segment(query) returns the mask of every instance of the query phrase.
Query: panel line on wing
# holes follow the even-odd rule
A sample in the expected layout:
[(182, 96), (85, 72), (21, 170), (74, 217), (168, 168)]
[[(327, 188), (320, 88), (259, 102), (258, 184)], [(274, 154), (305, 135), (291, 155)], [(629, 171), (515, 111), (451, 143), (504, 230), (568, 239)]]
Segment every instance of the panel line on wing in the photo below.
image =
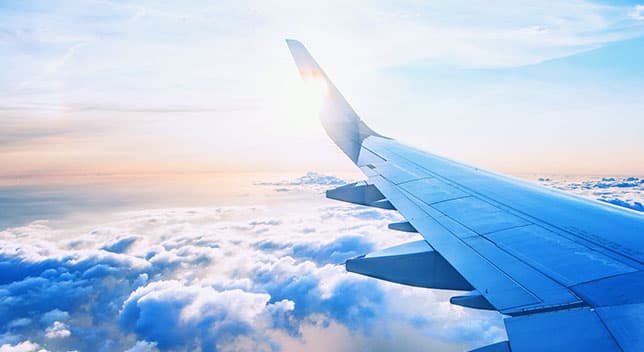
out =
[[(586, 247), (592, 250), (598, 250), (602, 249), (607, 251), (605, 254), (609, 257), (631, 267), (644, 268), (644, 262), (639, 261), (636, 257), (630, 256), (624, 252), (608, 246), (600, 241), (590, 238), (586, 238), (576, 233), (533, 216), (513, 207), (495, 200), (477, 191), (448, 178), (434, 171), (428, 169), (424, 166), (391, 149), (384, 149), (389, 153), (396, 157), (402, 159), (404, 163), (411, 163), (440, 180), (488, 202), (516, 216), (523, 218), (554, 232), (570, 240), (578, 241)], [(488, 171), (475, 168), (434, 155), (429, 156), (439, 159), (445, 162), (453, 163), (458, 166), (474, 170), (478, 172), (494, 175), (494, 173)], [(375, 143), (378, 139), (369, 139), (368, 142)], [(612, 245), (621, 248), (613, 242)], [(417, 153), (421, 153), (419, 151), (411, 150)], [(391, 159), (393, 156), (386, 156)], [(607, 241), (603, 238), (602, 241)]]
[[(570, 291), (558, 284), (546, 274), (499, 247), (489, 240), (457, 220), (422, 202), (418, 196), (403, 189), (398, 185), (392, 184), (380, 175), (369, 180), (376, 185), (412, 224), (416, 221), (422, 221), (423, 214), (437, 223), (454, 238), (468, 247), (479, 257), (487, 262), (501, 274), (538, 299), (540, 303), (532, 303), (528, 305), (512, 307), (508, 306), (501, 308), (505, 313), (520, 314), (527, 310), (558, 309), (575, 305), (583, 305), (583, 301)], [(429, 243), (442, 253), (444, 248), (437, 244), (435, 238), (416, 227)], [(529, 223), (522, 223), (517, 225), (501, 229), (518, 228), (531, 225)], [(489, 244), (480, 248), (481, 242), (471, 242), (476, 240), (482, 241)], [(526, 285), (521, 281), (532, 282), (534, 286)], [(473, 243), (479, 243), (479, 249), (473, 247)], [(449, 260), (454, 260), (454, 257), (444, 256)], [(514, 277), (523, 277), (520, 282)], [(494, 261), (490, 260), (490, 256), (498, 259)], [(464, 274), (467, 279), (472, 278)], [(496, 300), (492, 299), (493, 305)]]
[[(584, 248), (591, 253), (597, 254), (586, 257), (590, 259), (583, 260), (583, 256), (577, 257), (579, 262), (589, 264), (592, 257), (597, 259), (593, 262), (601, 267), (588, 272), (588, 268), (584, 267), (578, 270), (568, 270), (566, 266), (552, 264), (544, 265), (540, 263), (552, 255), (540, 259), (521, 253), (529, 253), (527, 249), (523, 252), (515, 250), (509, 245), (500, 245), (488, 237), (484, 237), (501, 250), (525, 263), (544, 275), (568, 287), (587, 280), (587, 278), (601, 279), (603, 276), (635, 271), (633, 267), (627, 267), (623, 262), (607, 256), (602, 256), (595, 248), (585, 246), (581, 244), (576, 244), (577, 247)], [(459, 225), (473, 232), (469, 233), (460, 230), (456, 236), (463, 239), (467, 239), (481, 235), (486, 236), (492, 236), (497, 233), (516, 232), (531, 225), (546, 231), (551, 231), (553, 238), (558, 238), (562, 240), (573, 241), (568, 238), (537, 224), (522, 220), (496, 205), (479, 199), (482, 204), (489, 205), (487, 217), (489, 221), (486, 224), (486, 216), (481, 216), (481, 211), (477, 211), (468, 219), (463, 217), (464, 207), (457, 205), (447, 212), (441, 204), (429, 206)], [(411, 192), (403, 187), (404, 192), (408, 197), (423, 200), (419, 194)], [(559, 256), (565, 256), (575, 252), (562, 252)], [(540, 249), (536, 243), (532, 251)], [(520, 243), (522, 239), (515, 239)], [(454, 226), (449, 230), (455, 230)]]
[(474, 197), (470, 195), (465, 195), (467, 196), (464, 196), (453, 198), (443, 200), (435, 202), (430, 203), (427, 205), (431, 206), (442, 203), (454, 200), (457, 200), (470, 197)]
[(373, 154), (377, 157), (379, 158), (384, 162), (388, 161), (387, 160), (387, 159), (383, 157), (383, 156), (371, 149), (366, 147), (363, 145), (361, 145), (361, 148), (364, 149)]
[[(508, 314), (523, 314), (526, 310), (552, 309), (582, 304), (584, 303), (571, 292), (543, 274), (517, 258), (499, 248), (480, 235), (473, 236), (469, 239), (455, 233), (453, 228), (446, 227), (446, 221), (453, 221), (427, 205), (423, 206), (395, 185), (380, 176), (370, 178), (370, 182), (374, 183), (433, 247), (437, 249), (461, 274), (476, 287), (481, 289), (484, 294), (497, 309)], [(521, 299), (518, 291), (512, 296), (494, 296), (497, 289), (508, 290), (510, 282), (537, 301), (530, 301), (525, 297)], [(487, 242), (486, 251), (481, 252), (473, 247), (471, 240), (477, 239)], [(489, 270), (486, 275), (479, 271), (483, 262), (487, 263), (499, 276), (495, 276)], [(536, 291), (515, 278), (520, 276), (531, 279)], [(469, 259), (472, 266), (463, 261), (467, 256), (468, 250), (471, 254)], [(503, 259), (494, 262), (488, 257), (494, 253), (494, 257)], [(462, 250), (456, 250), (455, 243), (460, 243)], [(498, 280), (502, 277), (508, 280), (505, 284)], [(523, 303), (511, 303), (514, 299), (518, 299)], [(475, 264), (470, 260), (483, 261)], [(431, 223), (436, 224), (431, 227), (426, 227)], [(517, 276), (517, 272), (523, 273)], [(505, 293), (510, 294), (511, 290)]]

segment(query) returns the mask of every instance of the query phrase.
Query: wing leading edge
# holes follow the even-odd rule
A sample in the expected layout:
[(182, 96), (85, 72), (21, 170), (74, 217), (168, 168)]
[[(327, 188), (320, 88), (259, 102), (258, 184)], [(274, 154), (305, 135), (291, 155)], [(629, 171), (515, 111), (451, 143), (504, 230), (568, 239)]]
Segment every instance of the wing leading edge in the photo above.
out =
[(644, 217), (638, 213), (545, 188), (535, 184), (472, 167), (412, 148), (376, 133), (362, 121), (300, 42), (286, 40), (303, 79), (322, 79), (328, 88), (320, 115), (323, 126), (331, 138), (367, 176), (367, 181), (327, 191), (327, 197), (362, 205), (398, 210), (408, 221), (390, 225), (391, 229), (420, 233), (424, 239), (346, 261), (347, 270), (385, 280), (421, 287), (463, 290), (467, 293), (451, 298), (450, 303), (472, 308), (496, 310), (507, 316), (504, 321), (509, 340), (479, 349), (483, 351), (603, 350), (608, 351), (638, 351), (644, 348)]

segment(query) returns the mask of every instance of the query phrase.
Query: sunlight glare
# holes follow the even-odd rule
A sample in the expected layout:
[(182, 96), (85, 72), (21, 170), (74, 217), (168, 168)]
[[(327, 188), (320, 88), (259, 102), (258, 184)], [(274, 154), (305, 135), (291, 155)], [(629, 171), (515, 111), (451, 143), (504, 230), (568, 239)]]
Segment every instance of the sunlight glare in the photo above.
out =
[(312, 113), (319, 114), (320, 110), (325, 99), (327, 98), (329, 89), (328, 85), (325, 79), (322, 76), (317, 75), (308, 77), (303, 80), (303, 93), (302, 102), (309, 108)]
[(269, 101), (270, 109), (275, 115), (280, 117), (276, 127), (290, 130), (290, 133), (301, 133), (307, 131), (316, 131), (312, 133), (318, 133), (318, 129), (320, 125), (318, 117), (323, 104), (329, 93), (329, 88), (325, 79), (320, 76), (310, 76), (302, 80), (298, 75), (290, 79), (284, 80), (282, 85), (277, 90), (267, 93), (273, 96)]

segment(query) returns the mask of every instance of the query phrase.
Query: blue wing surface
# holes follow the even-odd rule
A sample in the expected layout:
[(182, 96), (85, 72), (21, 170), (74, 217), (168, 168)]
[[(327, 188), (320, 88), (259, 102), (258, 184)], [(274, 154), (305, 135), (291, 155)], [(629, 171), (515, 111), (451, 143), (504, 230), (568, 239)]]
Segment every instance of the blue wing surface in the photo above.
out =
[(503, 314), (509, 341), (482, 348), (478, 351), (643, 351), (644, 345), (644, 216), (638, 212), (547, 188), (537, 184), (467, 165), (411, 147), (375, 132), (364, 123), (300, 42), (286, 40), (303, 79), (322, 79), (327, 87), (320, 117), (327, 134), (366, 176), (365, 181), (327, 192), (329, 198), (398, 211), (408, 221), (390, 225), (391, 229), (418, 232), (426, 242), (407, 244), (347, 261), (347, 270), (390, 281), (421, 287), (459, 289), (467, 292), (451, 298), (451, 303), (471, 308), (495, 310)]

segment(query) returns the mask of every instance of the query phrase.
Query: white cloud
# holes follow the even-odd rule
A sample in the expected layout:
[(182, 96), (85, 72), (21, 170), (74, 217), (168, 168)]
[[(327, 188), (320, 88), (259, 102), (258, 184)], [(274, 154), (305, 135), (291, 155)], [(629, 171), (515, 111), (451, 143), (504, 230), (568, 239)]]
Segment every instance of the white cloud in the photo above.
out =
[(6, 344), (0, 346), (0, 352), (46, 352), (46, 349), (41, 349), (39, 345), (35, 343), (28, 341), (24, 341), (14, 345)]
[(630, 16), (638, 20), (644, 20), (644, 5), (635, 5), (630, 13)]
[[(101, 2), (90, 8), (76, 5), (72, 2), (53, 8), (38, 6), (40, 11), (22, 12), (20, 8), (7, 9), (3, 21), (11, 54), (7, 59), (11, 63), (20, 63), (14, 76), (23, 82), (21, 92), (48, 94), (52, 105), (65, 98), (54, 93), (63, 89), (81, 103), (107, 103), (104, 90), (114, 92), (113, 103), (122, 103), (128, 89), (148, 90), (149, 96), (138, 96), (140, 102), (158, 101), (159, 96), (175, 97), (191, 106), (212, 106), (212, 101), (229, 106), (231, 100), (224, 102), (220, 86), (212, 89), (212, 79), (226, 81), (227, 90), (241, 93), (250, 86), (262, 89), (269, 82), (259, 82), (256, 73), (263, 70), (284, 76), (290, 67), (281, 64), (288, 54), (275, 48), (283, 38), (294, 35), (311, 44), (317, 53), (352, 53), (322, 59), (334, 71), (364, 71), (427, 60), (471, 66), (499, 66), (528, 64), (581, 51), (609, 42), (641, 35), (644, 29), (639, 25), (623, 26), (624, 21), (640, 18), (640, 5), (636, 6), (629, 17), (624, 7), (598, 4), (586, 1), (559, 2), (555, 4), (505, 2), (490, 6), (472, 6), (470, 2), (430, 3), (402, 2), (395, 5), (360, 1), (349, 4), (338, 0), (327, 2), (251, 1), (243, 4), (198, 2), (194, 4), (122, 4), (114, 2)], [(35, 54), (27, 50), (35, 45), (52, 49)], [(191, 87), (190, 95), (176, 89), (188, 81)], [(86, 20), (86, 16), (98, 11), (102, 13), (101, 19)], [(249, 50), (260, 54), (263, 60), (257, 60), (257, 55), (248, 55)]]
[[(375, 349), (397, 344), (400, 333), (412, 339), (403, 349), (413, 351), (417, 345), (432, 346), (444, 350), (472, 348), (504, 338), (505, 332), (499, 314), (466, 309), (448, 304), (451, 293), (400, 286), (346, 273), (341, 263), (346, 259), (380, 248), (416, 239), (419, 235), (386, 230), (387, 223), (401, 220), (395, 212), (318, 200), (324, 189), (335, 186), (335, 181), (309, 174), (300, 180), (283, 182), (292, 192), (271, 192), (266, 205), (204, 208), (174, 208), (132, 211), (118, 214), (114, 220), (97, 225), (63, 227), (42, 221), (0, 232), (0, 298), (4, 303), (0, 308), (5, 323), (0, 323), (1, 342), (8, 346), (16, 346), (22, 341), (43, 345), (52, 340), (69, 349), (85, 350), (91, 348), (149, 350), (216, 348), (220, 350), (262, 350), (280, 346), (285, 350), (316, 349), (325, 336), (340, 350)], [(597, 197), (640, 203), (643, 184), (638, 177), (621, 178), (562, 179), (542, 178), (543, 183)], [(259, 188), (274, 185), (260, 182)]]
[(55, 321), (51, 327), (47, 328), (45, 332), (45, 336), (52, 339), (63, 338), (67, 337), (71, 335), (71, 333), (68, 328), (68, 326), (64, 323), (59, 321)]
[(282, 309), (292, 310), (293, 305), (280, 303), (276, 306), (268, 303), (270, 299), (269, 294), (245, 292), (239, 289), (217, 291), (211, 287), (187, 285), (178, 281), (157, 281), (137, 289), (127, 298), (119, 315), (121, 325), (128, 330), (149, 341), (154, 341), (160, 349), (213, 349), (227, 345), (237, 337), (241, 335), (251, 338), (258, 334), (257, 342), (264, 340), (261, 332), (263, 327), (270, 325), (268, 321), (262, 321), (265, 315), (270, 318), (268, 311), (278, 312)]
[(634, 176), (626, 177), (594, 177), (562, 176), (556, 177), (544, 177), (538, 178), (539, 182), (548, 186), (602, 201), (608, 203), (638, 211), (644, 212), (644, 180)]
[[(431, 100), (433, 83), (419, 89), (408, 86), (412, 80), (403, 73), (431, 63), (442, 66), (502, 67), (532, 64), (592, 49), (613, 42), (644, 34), (643, 22), (628, 16), (631, 7), (580, 1), (548, 3), (498, 1), (494, 6), (458, 1), (449, 3), (415, 2), (378, 3), (359, 1), (348, 4), (336, 0), (329, 2), (258, 1), (221, 3), (199, 2), (193, 4), (113, 2), (101, 1), (89, 7), (65, 1), (63, 5), (33, 4), (35, 11), (10, 6), (0, 14), (0, 30), (7, 45), (0, 63), (12, 68), (0, 83), (1, 103), (16, 122), (4, 122), (0, 134), (9, 147), (0, 156), (0, 164), (15, 161), (14, 149), (19, 149), (23, 160), (5, 173), (25, 175), (34, 171), (79, 172), (78, 164), (99, 172), (140, 171), (136, 165), (164, 165), (173, 170), (200, 166), (221, 171), (239, 167), (246, 170), (327, 166), (348, 169), (349, 165), (323, 136), (313, 112), (306, 114), (298, 96), (301, 86), (282, 38), (295, 35), (306, 43), (359, 111), (391, 132), (415, 138), (422, 143), (441, 141), (452, 149), (471, 147), (503, 118), (513, 117), (516, 110), (533, 111), (524, 118), (537, 121), (556, 104), (534, 97), (535, 104), (545, 106), (534, 111), (522, 97), (531, 95), (532, 82), (515, 90), (519, 107), (488, 98), (500, 90), (509, 90), (501, 80), (491, 79), (490, 87), (462, 99), (463, 89)], [(469, 124), (468, 117), (486, 122), (489, 130), (470, 134), (454, 121)], [(573, 93), (581, 95), (594, 87), (563, 78)], [(618, 110), (603, 115), (636, 115), (637, 107), (617, 103)], [(439, 127), (429, 139), (426, 116), (436, 116)], [(413, 76), (436, 82), (442, 78), (421, 71)], [(588, 123), (588, 103), (583, 109), (568, 116), (580, 116)], [(466, 134), (460, 147), (450, 141), (455, 133)], [(414, 133), (405, 133), (395, 125), (408, 127), (415, 123)], [(555, 87), (534, 89), (562, 96)], [(460, 109), (443, 107), (458, 98)], [(613, 102), (609, 89), (599, 95)], [(389, 116), (406, 116), (407, 125)], [(465, 91), (474, 83), (470, 80), (462, 81)], [(575, 94), (569, 102), (586, 102)], [(592, 122), (582, 125), (595, 133)], [(177, 113), (171, 120), (162, 116), (168, 113)], [(292, 148), (306, 140), (306, 148)], [(115, 163), (102, 163), (103, 158), (112, 158)], [(74, 161), (62, 156), (74, 154)]]
[[(148, 350), (185, 349), (216, 347), (220, 350), (260, 350), (280, 347), (286, 351), (319, 349), (322, 342), (341, 350), (378, 350), (397, 345), (402, 350), (415, 351), (420, 346), (433, 346), (441, 350), (461, 350), (480, 346), (506, 337), (500, 316), (492, 312), (481, 312), (450, 305), (447, 301), (453, 293), (405, 287), (347, 273), (341, 264), (345, 259), (377, 249), (416, 239), (419, 235), (386, 230), (386, 223), (401, 220), (397, 213), (319, 200), (324, 187), (312, 182), (308, 185), (293, 185), (293, 193), (271, 192), (264, 205), (140, 210), (120, 213), (112, 221), (90, 226), (61, 225), (39, 221), (26, 226), (0, 230), (0, 314), (4, 319), (0, 324), (0, 343), (13, 347), (25, 340), (44, 347), (51, 340), (68, 349)], [(622, 178), (563, 179), (543, 178), (544, 183), (621, 199), (640, 202), (642, 183), (638, 177)]]
[(310, 186), (315, 185), (327, 187), (330, 186), (340, 186), (348, 183), (348, 181), (334, 176), (321, 174), (316, 172), (308, 172), (303, 176), (299, 177), (294, 180), (286, 180), (265, 182), (255, 182), (256, 185), (288, 186)]
[[(400, 219), (392, 212), (324, 202), (320, 205), (317, 199), (325, 187), (333, 187), (334, 182), (295, 182), (294, 189), (303, 200), (294, 209), (289, 194), (274, 192), (270, 207), (174, 208), (121, 213), (115, 221), (96, 226), (80, 228), (53, 228), (46, 221), (0, 231), (0, 267), (12, 269), (0, 271), (0, 298), (12, 303), (0, 306), (0, 314), (15, 323), (0, 325), (0, 332), (17, 334), (14, 339), (45, 343), (45, 338), (53, 339), (71, 349), (83, 350), (102, 346), (107, 349), (150, 348), (208, 348), (250, 350), (270, 349), (283, 342), (285, 350), (297, 350), (299, 336), (312, 333), (310, 323), (314, 316), (320, 329), (329, 324), (344, 327), (347, 336), (365, 336), (357, 346), (370, 346), (371, 327), (380, 324), (379, 333), (386, 334), (393, 325), (379, 323), (382, 319), (418, 329), (417, 339), (447, 345), (456, 344), (479, 344), (476, 328), (490, 341), (501, 338), (503, 333), (487, 334), (490, 325), (498, 326), (500, 320), (485, 320), (471, 329), (471, 335), (450, 335), (429, 320), (408, 322), (407, 309), (393, 308), (402, 288), (347, 273), (338, 264), (350, 257), (413, 238), (413, 234), (385, 231), (385, 223)], [(423, 301), (429, 315), (440, 306), (431, 304), (438, 298), (421, 289), (406, 302)], [(341, 344), (352, 346), (351, 340), (344, 340)]]
[(148, 352), (157, 351), (156, 346), (157, 344), (152, 342), (142, 341), (137, 341), (135, 345), (132, 347), (126, 350), (125, 352)]

